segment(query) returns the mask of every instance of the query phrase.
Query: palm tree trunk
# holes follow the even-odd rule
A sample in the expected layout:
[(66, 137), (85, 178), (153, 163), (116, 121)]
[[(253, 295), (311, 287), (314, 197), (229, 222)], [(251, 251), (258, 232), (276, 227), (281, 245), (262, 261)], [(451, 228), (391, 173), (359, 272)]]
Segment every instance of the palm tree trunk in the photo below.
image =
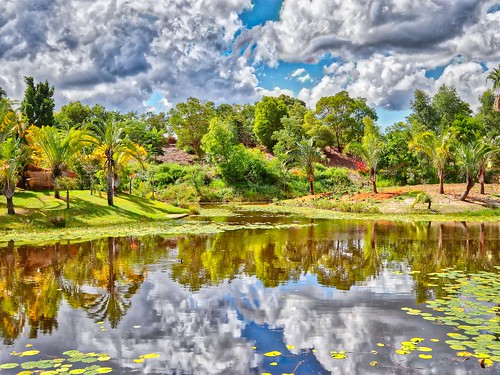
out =
[(478, 180), (480, 184), (480, 194), (484, 195), (485, 193), (485, 167), (484, 163), (482, 163), (480, 169), (478, 177)]
[(376, 172), (374, 168), (372, 166), (370, 169), (370, 180), (372, 184), (373, 189), (373, 193), (377, 194), (376, 179)]
[(314, 189), (314, 181), (313, 179), (309, 179), (309, 187), (310, 195), (314, 195), (315, 194)]
[(67, 207), (65, 208), (70, 209), (70, 198), (69, 189), (66, 189), (66, 205)]
[(467, 176), (467, 182), (466, 189), (462, 195), (460, 199), (461, 201), (465, 201), (470, 191), (474, 185), (474, 180), (469, 176)]
[(438, 173), (439, 181), (439, 194), (444, 194), (444, 171), (443, 169), (439, 169)]
[(114, 199), (114, 180), (113, 169), (111, 163), (109, 163), (107, 174), (107, 197), (109, 207), (114, 205), (113, 197)]
[(10, 214), (15, 214), (15, 212), (13, 202), (13, 197), (11, 196), (6, 196), (7, 206), (7, 213)]

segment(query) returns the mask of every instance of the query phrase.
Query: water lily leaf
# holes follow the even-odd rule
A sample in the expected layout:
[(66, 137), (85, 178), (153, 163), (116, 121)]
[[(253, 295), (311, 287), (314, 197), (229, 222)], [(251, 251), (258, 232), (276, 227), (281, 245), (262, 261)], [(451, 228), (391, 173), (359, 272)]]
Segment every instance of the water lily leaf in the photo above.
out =
[(21, 364), (21, 367), (26, 370), (29, 370), (37, 368), (38, 364), (38, 362), (34, 361), (29, 361)]
[(473, 354), (469, 352), (465, 351), (460, 351), (462, 352), (457, 352), (457, 356), (462, 357), (469, 357), (473, 356)]
[(156, 353), (148, 353), (150, 354), (146, 354), (142, 357), (145, 359), (157, 358), (160, 357), (160, 354)]
[(17, 375), (32, 375), (33, 373), (32, 371), (26, 370), (27, 371), (22, 371), (17, 373)]
[(384, 347), (386, 345), (382, 343), (377, 343), (377, 346), (382, 347)]
[(404, 355), (412, 353), (408, 350), (399, 349), (395, 350), (395, 353), (397, 354)]
[(25, 351), (20, 354), (21, 357), (28, 356), (33, 356), (38, 354), (41, 352), (38, 350), (28, 350), (30, 351)]
[(486, 368), (491, 366), (493, 365), (493, 361), (491, 359), (485, 358), (487, 359), (480, 359), (479, 361), (482, 368)]
[(419, 354), (419, 357), (423, 359), (426, 359), (427, 360), (432, 358), (432, 355), (428, 354)]
[(75, 350), (70, 350), (66, 351), (62, 353), (63, 355), (72, 356), (82, 355), (83, 353), (79, 352), (81, 351)]
[(100, 368), (96, 370), (98, 374), (100, 374), (109, 373), (113, 371), (114, 370), (110, 367), (103, 367), (101, 368)]
[(6, 363), (1, 365), (0, 364), (0, 369), (11, 369), (19, 367), (19, 364), (17, 363)]
[(424, 338), (414, 337), (416, 338), (411, 338), (410, 341), (416, 343), (417, 343), (421, 342), (425, 340)]
[(295, 347), (294, 345), (293, 345), (286, 345), (287, 348), (291, 350), (296, 348)]
[(277, 366), (278, 363), (276, 362), (271, 362), (270, 365), (273, 366)]
[(377, 365), (379, 363), (376, 361), (372, 361), (368, 364), (373, 367)]
[(429, 352), (433, 350), (432, 348), (423, 346), (421, 347), (417, 347), (417, 350), (420, 351), (425, 352)]
[(264, 353), (265, 356), (269, 357), (273, 357), (281, 355), (281, 352), (277, 351), (272, 351)]
[(435, 342), (439, 342), (440, 340), (436, 338), (431, 338), (430, 341)]
[(142, 358), (138, 359), (134, 359), (133, 361), (136, 363), (143, 363), (144, 361), (144, 359)]

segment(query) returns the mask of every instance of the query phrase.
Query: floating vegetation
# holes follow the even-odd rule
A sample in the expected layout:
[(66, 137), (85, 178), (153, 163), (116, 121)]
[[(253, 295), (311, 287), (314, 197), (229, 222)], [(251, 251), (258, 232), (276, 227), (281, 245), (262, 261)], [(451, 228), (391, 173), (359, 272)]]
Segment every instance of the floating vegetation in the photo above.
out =
[[(449, 268), (429, 275), (439, 280), (443, 290), (447, 294), (443, 297), (434, 300), (426, 301), (426, 306), (435, 311), (435, 314), (423, 313), (419, 309), (401, 308), (411, 315), (420, 315), (424, 319), (432, 321), (436, 324), (448, 326), (454, 330), (446, 334), (451, 338), (444, 342), (453, 350), (457, 351), (457, 357), (476, 357), (482, 367), (489, 367), (495, 362), (500, 363), (500, 281), (499, 273), (482, 271), (476, 274), (467, 274), (462, 271)], [(430, 339), (434, 342), (438, 342), (438, 339)], [(403, 347), (399, 350), (409, 350)], [(419, 351), (425, 351), (420, 346)], [(500, 266), (496, 266), (497, 271)]]
[[(76, 368), (79, 364), (82, 365), (93, 363), (98, 361), (102, 362), (110, 360), (110, 356), (106, 353), (84, 353), (77, 350), (69, 350), (62, 353), (67, 358), (59, 358), (32, 360), (20, 363), (16, 363), (12, 362), (8, 363), (0, 364), (0, 370), (12, 369), (20, 367), (24, 371), (18, 372), (18, 375), (27, 375), (35, 373), (39, 373), (45, 375), (55, 375), (60, 373), (77, 374), (91, 375), (109, 373), (114, 370), (110, 367), (103, 367), (98, 365), (94, 365)], [(40, 354), (40, 351), (34, 349), (29, 351), (19, 352), (10, 352), (11, 356), (20, 358), (36, 356)], [(25, 347), (30, 347), (33, 345), (29, 344)]]

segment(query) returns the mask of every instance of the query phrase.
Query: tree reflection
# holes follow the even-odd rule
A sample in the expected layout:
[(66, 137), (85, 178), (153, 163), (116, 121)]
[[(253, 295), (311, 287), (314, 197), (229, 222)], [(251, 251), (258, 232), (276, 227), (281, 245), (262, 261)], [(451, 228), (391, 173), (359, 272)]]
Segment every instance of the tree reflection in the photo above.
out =
[(148, 265), (155, 263), (176, 245), (170, 241), (162, 238), (149, 237), (140, 242), (135, 238), (111, 238), (78, 244), (58, 244), (41, 248), (15, 247), (11, 240), (6, 249), (0, 249), (0, 335), (6, 345), (12, 344), (28, 323), (30, 337), (35, 338), (40, 333), (50, 333), (58, 327), (57, 316), (62, 300), (65, 299), (71, 307), (86, 310), (89, 316), (98, 321), (108, 320), (112, 327), (116, 327), (131, 305), (130, 300), (145, 280)]
[(150, 269), (173, 254), (178, 260), (167, 263), (171, 278), (192, 290), (198, 290), (209, 284), (215, 285), (242, 276), (256, 276), (265, 287), (273, 287), (291, 280), (299, 280), (307, 274), (315, 276), (320, 284), (342, 290), (368, 282), (383, 272), (418, 271), (412, 274), (418, 303), (444, 292), (428, 274), (450, 267), (459, 267), (471, 272), (490, 270), (499, 263), (498, 239), (500, 230), (499, 224), (475, 224), (415, 222), (410, 224), (385, 221), (312, 221), (310, 226), (287, 229), (261, 229), (230, 231), (214, 235), (188, 235), (172, 238), (153, 236), (141, 238), (108, 238), (77, 244), (61, 243), (41, 248), (15, 247), (13, 241), (0, 251), (0, 334), (5, 344), (12, 344), (28, 324), (30, 337), (36, 337), (39, 332), (49, 333), (56, 329), (58, 312), (63, 299), (73, 308), (83, 309), (94, 321), (107, 321), (116, 328), (131, 306), (132, 296), (136, 294), (146, 278)]

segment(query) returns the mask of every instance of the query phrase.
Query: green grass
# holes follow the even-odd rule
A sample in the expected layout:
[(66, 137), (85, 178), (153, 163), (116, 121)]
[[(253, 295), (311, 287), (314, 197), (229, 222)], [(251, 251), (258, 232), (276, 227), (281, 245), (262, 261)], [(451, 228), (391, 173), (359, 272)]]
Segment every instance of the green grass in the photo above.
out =
[(360, 213), (335, 211), (310, 207), (283, 206), (277, 205), (262, 206), (250, 205), (241, 205), (234, 208), (239, 211), (263, 211), (273, 213), (286, 213), (298, 216), (319, 219), (336, 219), (359, 220), (377, 220), (408, 221), (412, 222), (417, 221), (452, 222), (458, 221), (477, 222), (500, 222), (500, 209), (487, 209), (475, 211), (467, 211), (458, 213), (440, 214), (427, 211), (404, 214), (394, 214), (388, 215), (387, 213), (367, 212)]
[[(174, 214), (186, 214), (187, 210), (179, 208), (157, 201), (148, 200), (138, 197), (125, 194), (118, 194), (114, 199), (114, 206), (108, 206), (106, 194), (96, 195), (90, 195), (89, 191), (76, 191), (70, 191), (70, 200), (71, 208), (67, 211), (65, 200), (53, 198), (53, 192), (35, 192), (29, 191), (17, 192), (14, 197), (14, 204), (17, 215), (7, 215), (6, 201), (4, 196), (0, 196), (0, 232), (17, 231), (27, 231), (44, 228), (51, 228), (55, 218), (63, 218), (67, 227), (71, 228), (108, 226), (166, 220), (171, 219)], [(60, 195), (65, 197), (65, 191)]]

